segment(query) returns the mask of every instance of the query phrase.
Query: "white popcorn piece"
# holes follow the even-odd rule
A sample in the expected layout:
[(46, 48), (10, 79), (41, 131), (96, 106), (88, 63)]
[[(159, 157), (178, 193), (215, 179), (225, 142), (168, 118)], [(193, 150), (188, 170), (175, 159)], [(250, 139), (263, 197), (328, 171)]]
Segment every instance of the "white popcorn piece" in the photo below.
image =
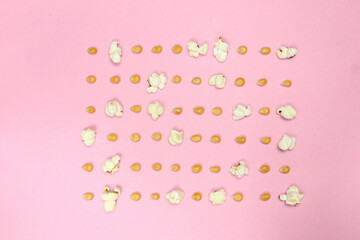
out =
[(112, 41), (110, 45), (109, 54), (110, 59), (115, 63), (120, 63), (122, 54), (122, 50), (119, 46), (120, 41)]
[(149, 104), (147, 110), (148, 108), (148, 114), (150, 114), (151, 115), (153, 120), (157, 120), (159, 116), (163, 114), (164, 112), (164, 106), (162, 105), (157, 101), (156, 102), (150, 103)]
[(114, 100), (108, 102), (105, 107), (105, 113), (110, 117), (115, 117), (113, 116), (119, 117), (123, 116), (123, 108), (121, 104), (118, 101)]
[(200, 46), (194, 41), (190, 40), (187, 45), (188, 45), (189, 55), (190, 56), (197, 58), (200, 55), (206, 55), (208, 52), (208, 44), (206, 43)]
[(290, 120), (296, 117), (297, 113), (295, 109), (290, 105), (284, 105), (286, 106), (282, 106), (278, 107), (276, 112), (284, 118)]
[(281, 46), (279, 50), (277, 52), (277, 56), (281, 59), (285, 59), (294, 57), (297, 53), (297, 49), (295, 48), (288, 48), (284, 46)]
[(183, 131), (178, 131), (174, 129), (173, 130), (172, 129), (168, 138), (169, 143), (174, 146), (181, 144), (183, 140)]
[(233, 120), (238, 120), (243, 118), (246, 117), (250, 116), (252, 113), (252, 108), (249, 104), (247, 107), (245, 105), (239, 104), (233, 107)]
[(230, 169), (230, 173), (238, 178), (242, 178), (244, 175), (248, 175), (249, 174), (249, 170), (246, 165), (245, 162), (246, 161), (241, 161), (237, 164), (234, 164)]
[(293, 137), (286, 134), (284, 134), (282, 138), (278, 143), (279, 150), (280, 148), (282, 151), (291, 150), (295, 147), (296, 137)]
[(229, 49), (229, 45), (227, 43), (223, 41), (221, 37), (220, 37), (218, 41), (215, 42), (215, 47), (214, 45), (213, 53), (216, 58), (219, 62), (225, 62)]
[(161, 73), (160, 75), (154, 72), (148, 79), (149, 87), (147, 88), (147, 92), (150, 93), (155, 93), (159, 90), (157, 89), (162, 89), (164, 88), (167, 81), (166, 77), (164, 73)]
[(112, 174), (118, 171), (120, 162), (120, 156), (118, 155), (114, 155), (111, 159), (107, 159), (104, 164), (103, 167), (103, 171), (108, 173)]
[(120, 195), (120, 189), (115, 187), (113, 191), (111, 191), (109, 187), (105, 187), (101, 196), (101, 197), (104, 201), (104, 210), (107, 212), (111, 212), (115, 209), (116, 205), (116, 201)]
[(226, 77), (220, 74), (216, 74), (212, 75), (209, 79), (209, 83), (211, 86), (215, 86), (215, 87), (220, 89), (224, 87), (226, 83)]
[(184, 196), (184, 192), (180, 190), (174, 190), (166, 194), (166, 197), (171, 204), (179, 204), (182, 199)]
[(284, 202), (288, 205), (295, 206), (301, 203), (302, 198), (303, 200), (304, 194), (302, 193), (300, 193), (298, 187), (294, 185), (293, 185), (289, 187), (286, 193), (279, 196), (279, 199), (282, 201), (286, 201)]
[(89, 128), (87, 129), (82, 131), (81, 135), (82, 139), (82, 140), (86, 146), (92, 146), (94, 144), (96, 135), (94, 130), (93, 130)]
[(222, 204), (225, 202), (226, 198), (226, 193), (224, 189), (221, 189), (210, 193), (209, 198), (209, 199), (212, 203), (213, 205)]

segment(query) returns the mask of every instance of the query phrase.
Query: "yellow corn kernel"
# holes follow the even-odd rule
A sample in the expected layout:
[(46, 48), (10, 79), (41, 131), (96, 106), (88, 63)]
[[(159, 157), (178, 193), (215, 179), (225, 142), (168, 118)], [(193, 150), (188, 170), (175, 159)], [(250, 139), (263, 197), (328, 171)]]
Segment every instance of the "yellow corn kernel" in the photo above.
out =
[(246, 137), (244, 136), (240, 136), (236, 138), (235, 137), (235, 141), (240, 144), (244, 144), (246, 141)]
[(291, 87), (292, 86), (292, 82), (290, 80), (286, 80), (282, 82), (281, 85), (285, 87)]
[(172, 82), (176, 83), (176, 84), (181, 82), (181, 80), (182, 80), (180, 76), (175, 76), (172, 78)]
[(158, 46), (154, 46), (152, 49), (152, 52), (156, 54), (158, 54), (162, 52), (162, 48), (159, 44)]
[(141, 111), (141, 106), (139, 105), (133, 105), (135, 106), (131, 106), (130, 110), (136, 113), (142, 112)]
[(177, 114), (175, 115), (180, 115), (182, 112), (182, 108), (181, 107), (177, 107), (173, 109), (172, 108), (172, 113)]
[(96, 81), (96, 77), (91, 75), (92, 76), (88, 76), (86, 79), (87, 82), (90, 83), (95, 83)]
[(95, 47), (92, 47), (88, 48), (88, 53), (92, 55), (96, 54), (97, 53), (97, 49)]
[(137, 163), (135, 163), (130, 166), (130, 167), (132, 170), (137, 172), (141, 170), (141, 165)]
[(118, 76), (114, 76), (110, 78), (110, 82), (114, 83), (115, 84), (121, 83), (120, 82), (120, 77)]
[(138, 192), (134, 192), (136, 193), (133, 193), (130, 195), (131, 199), (135, 201), (139, 201), (141, 198), (141, 194)]
[(198, 192), (196, 192), (192, 195), (192, 199), (196, 201), (200, 201), (202, 198), (202, 194)]
[(257, 81), (257, 85), (260, 86), (265, 86), (267, 83), (267, 79), (260, 79)]
[(261, 48), (259, 52), (264, 55), (266, 55), (270, 54), (271, 50), (269, 47), (265, 47)]
[(238, 47), (237, 51), (238, 53), (243, 55), (247, 53), (247, 47), (245, 46), (242, 46)]
[(271, 138), (269, 137), (264, 137), (260, 138), (261, 143), (265, 144), (269, 144), (271, 142)]
[(198, 114), (199, 115), (203, 114), (204, 112), (204, 108), (202, 107), (196, 107), (194, 108), (193, 109), (194, 113)]
[(96, 107), (90, 106), (86, 108), (86, 111), (89, 113), (95, 113), (96, 109), (94, 108)]
[(282, 166), (279, 170), (281, 173), (286, 174), (290, 172), (290, 167), (288, 166)]
[(150, 198), (154, 200), (158, 200), (160, 197), (161, 196), (157, 193), (152, 193), (150, 196)]
[(232, 195), (232, 196), (235, 201), (239, 201), (238, 202), (243, 200), (243, 195), (240, 193), (236, 193)]
[(139, 83), (141, 79), (139, 75), (135, 74), (130, 77), (130, 81), (135, 84)]
[(202, 168), (202, 166), (198, 164), (194, 165), (193, 165), (191, 169), (193, 171), (191, 172), (197, 173), (201, 172)]
[(212, 136), (210, 140), (212, 141), (210, 142), (217, 143), (221, 142), (221, 137), (216, 135)]
[(180, 170), (180, 165), (178, 164), (174, 164), (170, 166), (170, 170), (176, 172)]
[(195, 135), (191, 136), (190, 140), (194, 142), (200, 142), (202, 140), (202, 136), (200, 135)]
[(82, 170), (83, 169), (88, 172), (91, 172), (94, 168), (93, 164), (89, 163), (85, 164), (82, 166)]
[(260, 195), (259, 198), (264, 201), (268, 201), (271, 197), (271, 194), (269, 193), (264, 193)]
[(83, 199), (88, 200), (92, 200), (94, 198), (94, 194), (90, 192), (86, 192), (88, 193), (85, 193), (82, 195)]
[(155, 132), (157, 133), (153, 133), (152, 135), (152, 139), (156, 141), (160, 141), (162, 137), (161, 133)]
[(191, 82), (196, 85), (200, 85), (201, 83), (201, 79), (202, 78), (197, 77), (193, 78)]
[(212, 112), (213, 115), (218, 116), (222, 114), (222, 109), (220, 107), (216, 107), (214, 108), (213, 108), (211, 112)]
[(172, 49), (173, 53), (178, 54), (182, 52), (182, 47), (179, 45), (174, 45)]
[(130, 140), (132, 140), (134, 142), (139, 142), (141, 140), (141, 136), (137, 133), (135, 133), (130, 136)]
[(132, 47), (131, 51), (136, 54), (138, 54), (142, 52), (142, 46), (140, 45), (136, 45)]
[(111, 141), (116, 141), (118, 138), (117, 134), (112, 133), (114, 134), (109, 134), (107, 137), (108, 140)]
[(160, 163), (156, 163), (152, 165), (152, 169), (156, 171), (160, 171), (162, 169), (162, 165)]
[(268, 173), (270, 171), (270, 167), (267, 165), (262, 165), (261, 167), (260, 165), (259, 171), (262, 173)]
[(270, 109), (268, 107), (264, 107), (260, 109), (259, 110), (258, 112), (263, 115), (269, 115), (270, 113)]
[(210, 166), (210, 171), (214, 173), (219, 173), (221, 170), (220, 166), (212, 166), (211, 168)]
[(237, 78), (234, 83), (237, 87), (238, 85), (239, 87), (244, 85), (245, 83), (245, 82), (244, 78)]

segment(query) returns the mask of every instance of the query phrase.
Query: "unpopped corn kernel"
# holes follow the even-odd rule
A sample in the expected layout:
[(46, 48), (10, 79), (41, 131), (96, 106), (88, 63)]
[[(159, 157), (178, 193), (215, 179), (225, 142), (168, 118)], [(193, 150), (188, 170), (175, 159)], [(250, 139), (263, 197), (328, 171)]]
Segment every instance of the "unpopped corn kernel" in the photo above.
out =
[(182, 52), (182, 47), (179, 45), (175, 45), (175, 47), (174, 45), (172, 49), (173, 53), (178, 54)]
[(196, 77), (192, 79), (192, 83), (196, 85), (200, 85), (201, 83), (201, 78), (197, 77)]
[(211, 112), (212, 112), (213, 115), (218, 116), (222, 114), (222, 109), (220, 107), (216, 107), (214, 108), (213, 108)]
[(133, 105), (135, 106), (131, 106), (130, 110), (136, 113), (142, 112), (141, 111), (141, 106), (139, 105)]
[(91, 75), (92, 76), (88, 76), (86, 79), (87, 82), (90, 83), (95, 83), (96, 81), (96, 77)]
[(201, 172), (202, 168), (202, 166), (198, 164), (194, 165), (193, 165), (191, 170), (193, 171), (191, 172), (197, 173)]
[(202, 140), (202, 136), (200, 135), (195, 135), (191, 136), (190, 140), (194, 142), (200, 142)]
[(246, 137), (244, 136), (240, 136), (236, 138), (235, 137), (235, 141), (240, 144), (244, 144), (246, 141)]
[(202, 194), (198, 192), (196, 192), (192, 195), (192, 199), (196, 201), (200, 201), (202, 198)]
[(142, 52), (142, 46), (140, 45), (136, 45), (132, 47), (131, 51), (136, 54), (138, 54)]
[(196, 114), (200, 115), (204, 113), (204, 108), (202, 107), (197, 107), (193, 108), (193, 110)]
[(180, 170), (180, 165), (178, 164), (174, 164), (170, 166), (170, 170), (176, 172)]
[(267, 165), (262, 165), (261, 167), (260, 165), (259, 171), (262, 173), (268, 173), (270, 171), (270, 167)]
[(89, 113), (95, 113), (96, 109), (94, 108), (96, 107), (90, 106), (86, 108), (86, 111)]
[(81, 196), (86, 200), (92, 200), (94, 198), (94, 194), (90, 192), (86, 192), (88, 193), (85, 193)]
[(134, 192), (136, 193), (133, 193), (130, 195), (131, 199), (135, 201), (139, 201), (141, 198), (141, 194), (138, 192)]
[(120, 82), (120, 77), (118, 76), (114, 76), (110, 78), (110, 82), (114, 83), (115, 84), (121, 83)]
[(269, 115), (270, 113), (270, 109), (268, 107), (264, 107), (260, 109), (259, 110), (258, 112), (263, 115)]
[(162, 165), (160, 163), (156, 163), (152, 165), (152, 169), (156, 171), (160, 171), (162, 169)]
[(288, 166), (284, 166), (280, 167), (279, 171), (284, 174), (286, 174), (290, 172), (290, 167)]
[(176, 75), (178, 76), (174, 76), (172, 79), (172, 82), (176, 83), (176, 84), (181, 82), (181, 80), (182, 80), (180, 76)]
[(239, 87), (244, 85), (245, 83), (245, 82), (244, 78), (237, 78), (234, 83), (237, 87), (238, 85)]
[(139, 83), (141, 79), (139, 75), (135, 74), (130, 77), (130, 81), (135, 84)]
[(97, 53), (97, 49), (95, 47), (92, 47), (88, 48), (88, 53), (92, 55), (96, 54)]
[(141, 170), (141, 165), (139, 163), (135, 163), (130, 166), (130, 167), (132, 170), (137, 172)]
[(107, 137), (108, 140), (111, 141), (116, 141), (118, 138), (117, 134), (112, 133), (114, 134), (109, 134)]
[(268, 55), (271, 51), (272, 50), (268, 47), (265, 47), (261, 48), (259, 52), (264, 55)]
[(212, 136), (210, 140), (212, 141), (210, 142), (217, 143), (221, 142), (221, 137), (216, 135)]
[(155, 132), (157, 133), (153, 133), (152, 135), (152, 139), (156, 141), (160, 141), (162, 137), (161, 133)]
[(130, 140), (134, 141), (132, 142), (137, 142), (141, 140), (141, 136), (137, 133), (135, 133), (130, 136)]
[(221, 170), (220, 166), (212, 166), (211, 168), (210, 166), (210, 171), (214, 173), (219, 173)]
[(242, 46), (238, 47), (237, 51), (238, 53), (243, 55), (247, 53), (247, 47), (245, 46)]
[(260, 79), (257, 81), (257, 85), (260, 86), (265, 86), (267, 83), (267, 79)]
[(260, 138), (261, 143), (265, 144), (269, 144), (271, 142), (271, 138), (269, 137), (264, 137)]
[(94, 168), (93, 164), (89, 163), (85, 164), (82, 166), (82, 170), (83, 169), (88, 172), (91, 172)]
[(232, 195), (232, 196), (235, 201), (242, 201), (243, 199), (243, 195), (240, 193), (236, 193)]
[(159, 44), (158, 46), (154, 46), (152, 49), (152, 52), (156, 54), (158, 54), (162, 52), (162, 48)]

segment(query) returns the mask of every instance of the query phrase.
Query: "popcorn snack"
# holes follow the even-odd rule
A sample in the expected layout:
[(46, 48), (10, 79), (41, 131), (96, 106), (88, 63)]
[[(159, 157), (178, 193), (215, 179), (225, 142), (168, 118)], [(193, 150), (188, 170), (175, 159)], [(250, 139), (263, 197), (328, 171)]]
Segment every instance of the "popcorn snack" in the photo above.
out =
[(109, 187), (105, 187), (101, 196), (101, 197), (104, 201), (104, 210), (107, 212), (111, 212), (115, 209), (116, 205), (116, 201), (117, 199), (120, 195), (120, 189), (115, 187), (113, 191), (111, 191)]
[(223, 41), (221, 37), (215, 43), (214, 50), (213, 48), (213, 53), (216, 58), (219, 62), (225, 62), (226, 58), (227, 58), (227, 54), (229, 50), (229, 45), (227, 43)]
[(182, 199), (184, 196), (184, 192), (180, 190), (174, 190), (166, 194), (166, 197), (171, 204), (179, 204)]
[(302, 193), (300, 193), (298, 187), (294, 185), (293, 185), (289, 187), (286, 193), (279, 196), (279, 199), (282, 201), (286, 201), (284, 202), (288, 205), (295, 206), (301, 203), (302, 198), (303, 200), (304, 194)]
[(181, 144), (183, 140), (183, 131), (178, 131), (174, 129), (172, 129), (168, 138), (169, 143), (174, 146)]
[(279, 142), (278, 145), (279, 149), (283, 150), (281, 151), (292, 150), (295, 146), (296, 138), (294, 137), (292, 137), (286, 134), (284, 134), (282, 138)]
[(226, 198), (226, 193), (224, 189), (221, 189), (210, 193), (209, 198), (213, 205), (219, 204), (223, 204), (225, 202)]
[(188, 47), (189, 52), (189, 56), (195, 57), (196, 58), (200, 55), (206, 55), (208, 52), (208, 47), (207, 43), (204, 43), (204, 44), (200, 46), (194, 41), (190, 40), (187, 45)]
[(220, 89), (224, 87), (226, 83), (226, 77), (220, 74), (214, 74), (216, 75), (212, 75), (209, 79), (209, 83), (211, 86), (215, 86), (215, 87)]
[(121, 104), (118, 101), (114, 100), (108, 102), (105, 107), (105, 111), (106, 115), (110, 116), (111, 117), (115, 117), (113, 116), (119, 117), (123, 116), (123, 108)]
[(103, 167), (103, 171), (108, 173), (112, 174), (118, 171), (119, 167), (120, 160), (120, 156), (118, 155), (114, 155), (111, 159), (107, 159), (104, 164)]
[(165, 75), (162, 72), (160, 75), (156, 73), (153, 73), (148, 79), (149, 87), (147, 88), (147, 92), (150, 93), (155, 93), (159, 90), (157, 89), (163, 89), (165, 86), (167, 80)]
[(235, 164), (231, 167), (230, 172), (230, 173), (238, 178), (242, 178), (244, 175), (248, 175), (249, 174), (249, 170), (246, 165), (245, 162), (246, 161), (241, 161), (237, 164)]
[(277, 109), (276, 113), (280, 115), (284, 118), (290, 120), (296, 117), (297, 113), (295, 109), (290, 105), (284, 105), (286, 106), (282, 106), (278, 108)]
[(82, 131), (81, 135), (82, 139), (82, 140), (86, 146), (92, 146), (94, 144), (96, 135), (94, 130), (93, 130), (89, 128), (87, 129)]
[(112, 41), (110, 45), (109, 54), (110, 59), (115, 63), (120, 63), (122, 54), (122, 50), (119, 46), (120, 41)]
[(279, 50), (277, 52), (277, 56), (281, 59), (285, 59), (294, 57), (297, 53), (297, 49), (295, 48), (288, 48), (284, 46), (281, 46)]
[(252, 109), (250, 105), (246, 106), (241, 104), (237, 104), (239, 105), (233, 107), (233, 120), (238, 120), (243, 118), (246, 117), (250, 116), (252, 112)]
[(163, 114), (164, 112), (164, 106), (162, 105), (157, 101), (156, 102), (150, 103), (148, 106), (148, 114), (150, 114), (151, 115), (153, 120), (157, 120), (159, 116)]

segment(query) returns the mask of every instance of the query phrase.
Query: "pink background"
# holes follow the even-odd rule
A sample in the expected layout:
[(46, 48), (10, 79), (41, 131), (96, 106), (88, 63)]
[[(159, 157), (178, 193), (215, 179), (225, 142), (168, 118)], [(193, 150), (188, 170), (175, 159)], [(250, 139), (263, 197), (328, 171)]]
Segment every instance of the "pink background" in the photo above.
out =
[[(256, 239), (360, 239), (359, 182), (359, 115), (360, 66), (359, 1), (198, 1), (69, 1), (6, 1), (0, 5), (1, 22), (0, 60), (0, 239)], [(145, 92), (147, 78), (154, 71), (165, 72), (169, 79), (178, 74), (184, 79), (178, 86), (169, 81), (165, 88), (153, 96)], [(103, 185), (121, 185), (122, 193), (114, 213), (105, 214), (100, 196)], [(238, 121), (231, 120), (231, 107), (238, 103), (251, 104), (255, 110), (267, 105), (272, 111), (269, 116), (262, 116), (255, 112), (251, 117)], [(165, 104), (165, 114), (157, 121), (152, 121), (145, 111), (135, 115), (129, 109), (131, 105), (140, 104), (144, 108), (155, 99)], [(305, 195), (302, 204), (294, 208), (287, 206), (276, 198), (292, 184), (296, 184)], [(189, 39), (210, 43), (210, 50), (207, 56), (196, 59), (187, 56), (186, 44)], [(230, 52), (226, 63), (219, 64), (211, 54), (214, 42), (221, 35), (230, 45)], [(104, 113), (104, 103), (114, 98), (124, 105), (124, 117), (110, 120)], [(250, 167), (250, 175), (238, 181), (228, 173), (228, 167), (244, 158)], [(107, 52), (110, 41), (119, 39), (124, 52), (121, 64), (116, 66), (109, 61)], [(111, 176), (102, 173), (102, 162), (118, 152), (122, 158), (119, 172)], [(276, 145), (284, 132), (296, 136), (299, 141), (292, 152), (279, 152)], [(274, 51), (283, 44), (298, 47), (299, 54), (289, 61), (278, 61)], [(291, 103), (299, 112), (295, 120), (285, 121), (275, 114), (276, 106)], [(223, 187), (229, 196), (224, 205), (212, 207), (207, 197), (210, 191)], [(165, 139), (173, 126), (185, 131), (185, 141), (178, 147), (171, 147)], [(86, 148), (80, 138), (81, 131), (90, 126), (96, 127), (97, 139), (94, 147)], [(177, 206), (170, 205), (163, 195), (177, 186), (186, 192), (183, 201)], [(224, 89), (218, 90), (207, 84), (208, 76), (222, 72), (229, 80)], [(205, 169), (199, 174), (193, 174), (189, 169), (194, 163), (201, 163)], [(244, 194), (244, 200), (238, 204), (229, 197), (238, 190)], [(80, 168), (86, 162), (94, 162), (95, 170), (89, 174)], [(266, 162), (273, 169), (263, 176), (256, 169)], [(216, 106), (223, 107), (224, 114), (215, 118), (209, 110)], [(189, 136), (201, 133), (204, 140), (197, 144), (189, 142)], [(257, 50), (268, 45), (273, 51), (270, 56), (261, 56)], [(165, 138), (160, 142), (151, 141), (151, 134), (159, 130)], [(241, 88), (234, 87), (233, 82), (237, 77), (244, 77), (247, 83)], [(114, 143), (105, 140), (109, 132), (118, 132), (119, 140)], [(139, 74), (143, 80), (137, 85), (128, 82), (131, 74)], [(191, 196), (194, 191), (201, 191), (205, 197), (199, 202), (192, 201)], [(135, 162), (142, 163), (143, 169), (138, 173), (130, 171), (129, 166)], [(140, 43), (145, 51), (139, 55), (132, 54), (130, 48)], [(134, 144), (128, 138), (134, 132), (141, 133), (142, 141)], [(232, 139), (243, 134), (248, 140), (245, 145), (237, 145)], [(196, 106), (205, 106), (206, 112), (201, 116), (195, 115), (191, 109)], [(184, 50), (179, 56), (169, 50), (175, 44), (183, 45)], [(267, 190), (273, 197), (267, 202), (259, 201), (258, 196)], [(150, 52), (151, 46), (163, 45), (163, 54), (155, 55)], [(184, 108), (183, 114), (177, 117), (169, 112), (176, 105)], [(139, 202), (132, 201), (129, 195), (137, 190), (144, 196)], [(214, 134), (220, 134), (223, 141), (216, 145), (207, 140)], [(274, 141), (269, 145), (262, 145), (258, 139), (263, 136), (271, 136)], [(235, 52), (239, 45), (248, 46), (248, 54), (241, 56)], [(293, 170), (287, 175), (281, 175), (277, 169), (286, 164)], [(174, 173), (167, 169), (173, 163), (182, 164), (181, 172)], [(107, 79), (116, 74), (121, 76), (121, 84), (113, 85)], [(87, 191), (95, 192), (94, 200), (86, 201), (80, 196)], [(220, 174), (210, 173), (207, 168), (216, 164), (223, 168)], [(85, 77), (95, 74), (98, 80), (94, 85), (86, 84)], [(162, 172), (154, 172), (150, 166), (157, 161), (163, 164)], [(285, 79), (293, 80), (293, 88), (284, 88), (279, 85)], [(83, 110), (89, 105), (94, 105), (98, 111), (92, 116)], [(97, 46), (98, 54), (91, 57), (87, 52), (88, 46)], [(266, 77), (269, 85), (263, 87), (256, 86), (256, 80)], [(203, 84), (196, 86), (189, 82), (196, 76), (203, 78)], [(161, 199), (155, 202), (148, 197), (153, 192), (160, 192)]]

